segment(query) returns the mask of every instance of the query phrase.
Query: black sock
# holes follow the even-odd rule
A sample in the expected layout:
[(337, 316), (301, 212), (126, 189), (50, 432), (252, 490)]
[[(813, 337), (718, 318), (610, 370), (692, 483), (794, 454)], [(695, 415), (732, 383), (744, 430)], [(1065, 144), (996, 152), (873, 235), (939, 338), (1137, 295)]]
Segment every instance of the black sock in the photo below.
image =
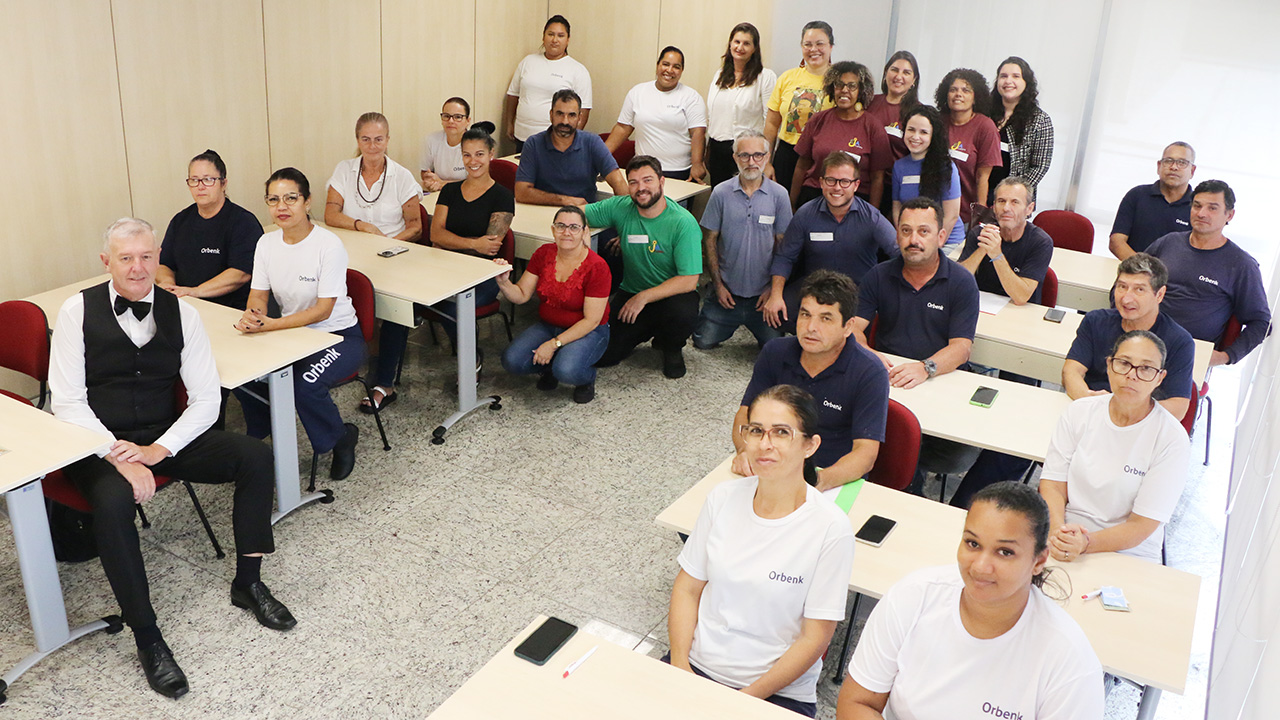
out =
[(260, 570), (262, 562), (262, 556), (251, 556), (239, 555), (237, 558), (237, 571), (233, 583), (233, 587), (246, 588), (256, 582), (260, 582)]
[(163, 640), (162, 635), (155, 623), (145, 626), (132, 628), (136, 645), (139, 649), (143, 649)]

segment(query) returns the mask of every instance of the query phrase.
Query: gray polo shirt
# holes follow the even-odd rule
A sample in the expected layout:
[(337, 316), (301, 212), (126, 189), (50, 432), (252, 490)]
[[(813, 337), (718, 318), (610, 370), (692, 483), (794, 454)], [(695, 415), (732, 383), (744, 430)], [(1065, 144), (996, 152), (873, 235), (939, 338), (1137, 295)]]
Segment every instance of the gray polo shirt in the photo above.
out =
[(787, 191), (775, 181), (765, 178), (760, 188), (749, 197), (742, 189), (739, 176), (734, 176), (713, 189), (700, 223), (703, 228), (719, 233), (720, 278), (732, 294), (741, 297), (755, 297), (763, 294), (770, 284), (770, 270), (775, 244), (775, 236), (784, 234), (793, 216)]

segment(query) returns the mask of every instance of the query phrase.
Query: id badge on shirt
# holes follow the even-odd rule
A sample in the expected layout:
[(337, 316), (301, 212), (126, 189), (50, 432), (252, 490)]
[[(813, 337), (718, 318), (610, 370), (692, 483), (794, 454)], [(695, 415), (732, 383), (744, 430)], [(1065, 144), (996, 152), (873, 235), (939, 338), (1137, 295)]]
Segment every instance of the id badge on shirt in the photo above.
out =
[(1010, 152), (1010, 147), (1009, 143), (1005, 142), (1000, 142), (1000, 150), (1007, 153)]
[(646, 235), (627, 235), (627, 244), (648, 244), (650, 238)]
[(758, 220), (759, 224), (769, 225), (773, 225), (775, 221), (775, 216), (771, 215), (759, 215)]
[(811, 242), (831, 242), (834, 240), (833, 233), (829, 232), (811, 232), (809, 235)]
[(902, 185), (918, 185), (920, 181), (920, 175), (909, 175), (902, 178)]
[(886, 134), (896, 137), (901, 138), (903, 137), (903, 133), (901, 129), (893, 125), (885, 126), (885, 130)]
[(969, 157), (969, 153), (955, 149), (950, 149), (949, 154), (954, 158), (962, 162), (966, 162)]

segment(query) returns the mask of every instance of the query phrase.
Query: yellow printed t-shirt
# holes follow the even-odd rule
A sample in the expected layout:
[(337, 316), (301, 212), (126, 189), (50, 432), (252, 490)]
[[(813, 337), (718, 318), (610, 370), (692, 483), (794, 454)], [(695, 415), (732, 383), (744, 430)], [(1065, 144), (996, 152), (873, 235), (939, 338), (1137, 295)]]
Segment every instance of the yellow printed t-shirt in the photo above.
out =
[(786, 71), (779, 77), (773, 94), (769, 100), (768, 109), (780, 113), (781, 119), (778, 135), (779, 139), (793, 145), (799, 140), (802, 131), (810, 116), (834, 105), (825, 95), (822, 75), (815, 75), (801, 66)]

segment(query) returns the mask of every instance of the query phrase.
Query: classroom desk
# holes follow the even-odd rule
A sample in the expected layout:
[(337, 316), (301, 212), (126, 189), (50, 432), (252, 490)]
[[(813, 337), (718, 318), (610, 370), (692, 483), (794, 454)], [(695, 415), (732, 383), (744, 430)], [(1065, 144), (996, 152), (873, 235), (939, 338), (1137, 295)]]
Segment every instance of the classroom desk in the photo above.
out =
[(97, 433), (59, 420), (50, 414), (6, 397), (0, 397), (0, 491), (5, 497), (32, 628), (37, 648), (0, 677), (0, 703), (4, 702), (6, 689), (39, 661), (63, 646), (89, 633), (110, 627), (119, 631), (119, 618), (97, 620), (73, 629), (69, 627), (46, 513), (41, 480), (46, 474), (109, 447), (110, 442)]
[[(391, 240), (387, 238), (351, 230), (328, 228), (341, 238), (349, 256), (349, 266), (365, 274), (374, 286), (377, 317), (410, 328), (415, 326), (414, 304), (432, 305), (451, 298), (456, 301), (458, 330), (457, 335), (458, 409), (433, 430), (433, 444), (443, 444), (448, 429), (478, 408), (500, 409), (500, 397), (494, 395), (477, 400), (475, 309), (475, 286), (504, 272), (502, 268), (490, 260), (447, 250)], [(404, 246), (408, 251), (387, 259), (376, 254), (393, 246)]]
[[(243, 316), (241, 311), (196, 298), (184, 298), (199, 312), (210, 341), (222, 387), (232, 389), (265, 377), (268, 384), (276, 487), (277, 510), (272, 517), (273, 524), (297, 508), (315, 501), (332, 502), (333, 493), (328, 490), (301, 494), (300, 485), (292, 371), (292, 363), (334, 345), (338, 339), (335, 335), (303, 327), (258, 334), (242, 334), (232, 326)], [(25, 298), (43, 308), (52, 329), (64, 301), (76, 292), (109, 279), (109, 275), (102, 275)]]
[[(538, 617), (470, 678), (429, 717), (435, 720), (471, 720), (475, 718), (517, 718), (555, 720), (614, 718), (622, 720), (648, 720), (689, 717), (782, 720), (798, 717), (792, 712), (620, 646), (580, 630), (541, 667), (515, 656), (513, 650), (546, 619)], [(592, 656), (567, 678), (561, 676), (567, 667), (595, 647)]]
[[(1100, 553), (1067, 564), (1050, 561), (1069, 596), (1063, 607), (1082, 626), (1105, 670), (1146, 686), (1139, 709), (1139, 719), (1152, 718), (1162, 690), (1183, 694), (1190, 662), (1191, 642), (1199, 596), (1200, 577), (1118, 553)], [(921, 568), (955, 562), (965, 517), (964, 510), (866, 482), (849, 512), (850, 524), (857, 529), (874, 513), (896, 520), (898, 525), (880, 548), (857, 544), (849, 588), (878, 599), (906, 574)], [(732, 473), (730, 456), (656, 518), (657, 525), (686, 535), (692, 530), (708, 493), (715, 485), (738, 476)], [(1083, 601), (1080, 595), (1111, 584), (1122, 587), (1133, 611), (1129, 613), (1105, 611), (1097, 600)]]
[[(558, 207), (516, 203), (516, 210), (511, 225), (515, 241), (515, 256), (528, 260), (536, 249), (542, 245), (554, 242), (551, 227)], [(423, 196), (421, 203), (430, 215), (434, 215), (436, 203), (439, 193), (431, 193)], [(596, 249), (596, 236), (605, 228), (590, 228), (590, 240), (592, 248)]]
[(1057, 276), (1059, 284), (1058, 305), (1086, 312), (1110, 307), (1110, 292), (1115, 280), (1119, 261), (1111, 256), (1089, 254), (1062, 248), (1054, 248), (1050, 265)]
[[(712, 189), (710, 185), (683, 180), (664, 178), (664, 195), (680, 204), (688, 199)], [(598, 191), (598, 198), (603, 199), (614, 195), (613, 190), (607, 182), (601, 180), (596, 183)], [(520, 162), (520, 154), (514, 154), (500, 158), (518, 166)], [(626, 167), (621, 168), (625, 173)]]

